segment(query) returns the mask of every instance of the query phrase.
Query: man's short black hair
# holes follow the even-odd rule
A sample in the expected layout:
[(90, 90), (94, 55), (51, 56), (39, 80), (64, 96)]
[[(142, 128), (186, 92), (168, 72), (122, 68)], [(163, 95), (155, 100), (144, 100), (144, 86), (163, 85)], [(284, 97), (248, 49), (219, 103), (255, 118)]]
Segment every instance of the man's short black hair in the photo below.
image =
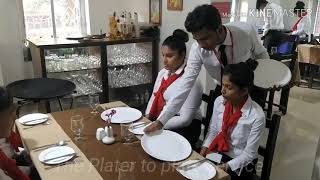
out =
[(220, 14), (217, 8), (211, 5), (202, 5), (197, 7), (191, 12), (188, 15), (185, 21), (185, 27), (187, 31), (193, 33), (198, 32), (203, 29), (212, 30), (216, 31), (222, 24), (222, 22)]

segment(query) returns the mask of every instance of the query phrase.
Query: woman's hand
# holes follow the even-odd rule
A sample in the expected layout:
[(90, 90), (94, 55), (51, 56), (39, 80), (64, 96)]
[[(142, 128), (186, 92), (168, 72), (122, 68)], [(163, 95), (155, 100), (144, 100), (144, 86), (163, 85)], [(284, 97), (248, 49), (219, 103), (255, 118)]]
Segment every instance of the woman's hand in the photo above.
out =
[(204, 157), (206, 157), (208, 148), (206, 147), (202, 147), (200, 152), (200, 156), (201, 155)]
[(149, 133), (151, 133), (155, 131), (159, 130), (163, 128), (163, 124), (159, 121), (154, 121), (154, 122), (150, 124), (152, 125), (147, 126), (144, 130), (144, 132), (148, 134)]

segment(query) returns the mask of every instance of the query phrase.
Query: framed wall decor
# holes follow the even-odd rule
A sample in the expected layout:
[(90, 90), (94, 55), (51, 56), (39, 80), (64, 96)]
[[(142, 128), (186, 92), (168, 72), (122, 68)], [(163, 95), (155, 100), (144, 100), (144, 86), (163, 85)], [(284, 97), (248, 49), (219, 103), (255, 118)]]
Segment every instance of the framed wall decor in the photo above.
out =
[(160, 0), (149, 0), (149, 22), (153, 24), (160, 25), (161, 25), (162, 17), (161, 19), (162, 13), (162, 1)]
[(182, 11), (183, 9), (183, 0), (167, 0), (167, 9), (169, 10)]

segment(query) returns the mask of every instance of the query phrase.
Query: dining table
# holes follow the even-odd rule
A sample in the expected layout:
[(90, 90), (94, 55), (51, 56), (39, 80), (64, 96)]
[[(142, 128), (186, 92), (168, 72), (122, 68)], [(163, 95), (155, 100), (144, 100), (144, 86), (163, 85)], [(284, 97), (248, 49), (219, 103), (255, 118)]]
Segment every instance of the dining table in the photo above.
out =
[(308, 88), (312, 88), (313, 80), (315, 76), (316, 72), (320, 65), (320, 45), (305, 44), (301, 44), (299, 45), (298, 46), (298, 59), (299, 63), (308, 64), (306, 65), (310, 66), (310, 78), (308, 82)]
[[(102, 128), (106, 126), (106, 122), (101, 119), (100, 114), (105, 110), (117, 107), (129, 107), (121, 101), (117, 101), (104, 104), (100, 104), (98, 109), (100, 113), (98, 114), (91, 113), (92, 109), (88, 107), (79, 108), (56, 112), (48, 114), (49, 118), (48, 123), (32, 126), (26, 126), (16, 121), (16, 128), (21, 137), (25, 149), (30, 155), (32, 161), (42, 180), (68, 180), (72, 179), (83, 180), (98, 180), (102, 179), (109, 180), (120, 180), (119, 164), (127, 163), (128, 165), (130, 180), (156, 180), (165, 179), (180, 180), (187, 179), (179, 173), (177, 169), (177, 164), (181, 164), (189, 160), (201, 160), (205, 158), (193, 150), (188, 159), (178, 162), (167, 162), (156, 159), (147, 154), (143, 149), (140, 140), (141, 136), (136, 136), (136, 140), (131, 143), (123, 143), (121, 136), (121, 131), (120, 124), (111, 124), (115, 139), (115, 143), (108, 145), (104, 144), (96, 139), (96, 132), (97, 128)], [(69, 146), (75, 150), (76, 156), (66, 163), (55, 165), (47, 165), (39, 161), (39, 155), (42, 151), (41, 147), (54, 144), (62, 140), (66, 142), (65, 146)], [(70, 118), (75, 115), (82, 115), (84, 127), (82, 134), (83, 139), (75, 140), (75, 133), (72, 131)], [(230, 180), (230, 176), (224, 171), (218, 167), (213, 164), (217, 172), (213, 180)], [(150, 120), (142, 116), (138, 121), (150, 122)]]

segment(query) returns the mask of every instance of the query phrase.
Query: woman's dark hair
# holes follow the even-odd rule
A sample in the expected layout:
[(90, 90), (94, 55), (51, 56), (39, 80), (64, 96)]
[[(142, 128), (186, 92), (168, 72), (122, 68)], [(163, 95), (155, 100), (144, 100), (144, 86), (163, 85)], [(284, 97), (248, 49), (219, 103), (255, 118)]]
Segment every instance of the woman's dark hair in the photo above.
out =
[(178, 51), (179, 55), (185, 55), (186, 53), (186, 44), (184, 43), (188, 42), (189, 38), (187, 33), (184, 31), (180, 29), (176, 29), (171, 36), (167, 37), (162, 44), (162, 46), (168, 46), (170, 49)]
[(6, 110), (11, 107), (12, 103), (11, 99), (8, 93), (5, 88), (1, 87), (0, 88), (0, 112), (2, 112)]
[(185, 27), (187, 31), (193, 33), (198, 32), (203, 29), (212, 30), (216, 31), (222, 24), (222, 22), (220, 14), (217, 8), (211, 5), (202, 5), (197, 7), (193, 10), (193, 11), (189, 13), (185, 21)]
[(254, 71), (258, 65), (258, 62), (255, 60), (250, 59), (245, 62), (241, 62), (236, 64), (230, 64), (225, 67), (223, 73), (223, 75), (229, 75), (230, 81), (234, 84), (241, 88), (248, 88), (250, 89), (254, 84)]
[(260, 10), (259, 9), (261, 8), (262, 4), (266, 4), (269, 2), (266, 0), (257, 0), (256, 5), (256, 9)]
[(301, 1), (297, 1), (296, 4), (296, 6), (294, 8), (294, 13), (297, 14), (297, 13), (305, 10), (305, 3)]

